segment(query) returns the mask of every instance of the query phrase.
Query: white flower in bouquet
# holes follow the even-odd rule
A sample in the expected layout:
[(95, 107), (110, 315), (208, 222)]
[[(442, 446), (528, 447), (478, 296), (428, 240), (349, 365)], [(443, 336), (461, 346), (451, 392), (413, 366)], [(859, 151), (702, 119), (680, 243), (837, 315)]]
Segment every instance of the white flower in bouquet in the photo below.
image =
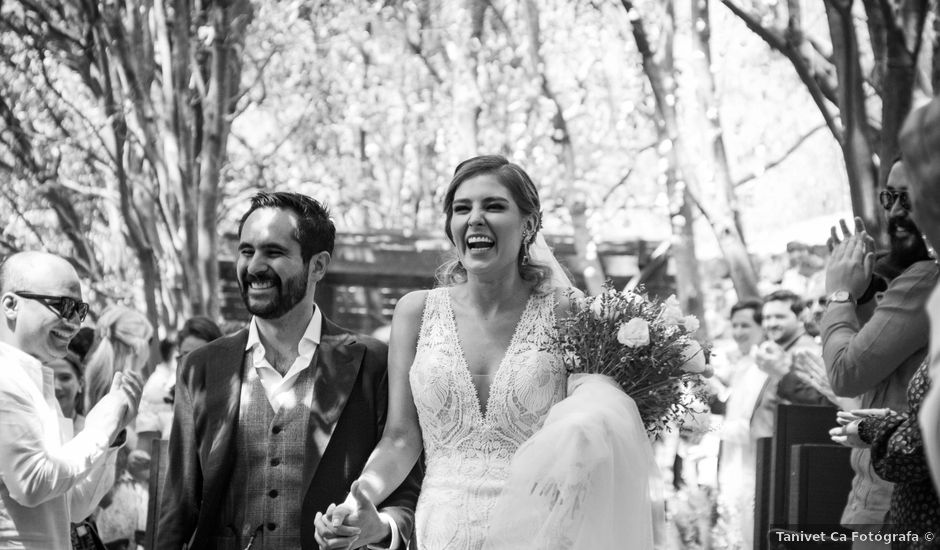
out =
[(650, 341), (650, 336), (649, 325), (647, 321), (641, 318), (634, 318), (621, 325), (618, 330), (617, 337), (618, 342), (628, 347), (634, 348), (649, 345)]
[(690, 339), (683, 353), (684, 362), (681, 368), (685, 372), (698, 374), (706, 372), (708, 367), (704, 351), (700, 344), (695, 339)]
[(668, 325), (679, 326), (684, 326), (685, 316), (682, 311), (678, 301), (675, 295), (670, 295), (663, 304), (660, 316), (661, 320)]

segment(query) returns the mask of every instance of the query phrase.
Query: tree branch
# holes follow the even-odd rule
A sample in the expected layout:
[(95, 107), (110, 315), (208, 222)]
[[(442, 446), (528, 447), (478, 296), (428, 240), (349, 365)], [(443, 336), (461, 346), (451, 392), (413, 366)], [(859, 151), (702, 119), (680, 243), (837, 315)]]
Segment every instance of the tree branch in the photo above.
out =
[(795, 141), (790, 147), (774, 160), (764, 166), (760, 173), (752, 173), (735, 181), (734, 186), (736, 188), (755, 179), (767, 171), (781, 164), (786, 160), (798, 149), (813, 135), (820, 130), (826, 127), (824, 124), (814, 128)]

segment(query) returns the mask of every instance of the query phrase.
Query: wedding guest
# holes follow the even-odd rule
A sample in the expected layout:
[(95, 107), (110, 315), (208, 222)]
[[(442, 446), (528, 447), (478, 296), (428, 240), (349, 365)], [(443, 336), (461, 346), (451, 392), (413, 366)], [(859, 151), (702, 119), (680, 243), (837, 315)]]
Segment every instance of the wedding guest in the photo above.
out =
[(76, 353), (70, 351), (62, 358), (47, 362), (46, 366), (52, 368), (54, 375), (54, 381), (55, 395), (64, 417), (73, 421), (75, 433), (80, 432), (84, 424), (84, 417), (83, 388), (84, 384), (83, 369), (80, 358)]
[(65, 420), (55, 399), (52, 369), (41, 364), (66, 356), (69, 343), (88, 311), (88, 305), (82, 302), (81, 286), (75, 269), (62, 257), (40, 252), (25, 252), (12, 255), (0, 265), (0, 361), (0, 524), (0, 547), (34, 550), (67, 550), (71, 548), (70, 521), (88, 516), (111, 484), (119, 435), (136, 413), (142, 382), (136, 372), (114, 376), (110, 389), (86, 415), (84, 430), (73, 437), (72, 423)]
[(178, 351), (176, 355), (158, 365), (144, 386), (139, 415), (136, 424), (138, 435), (138, 448), (149, 452), (153, 439), (169, 439), (173, 416), (173, 391), (176, 381), (178, 363), (192, 351), (221, 337), (222, 333), (217, 324), (211, 319), (203, 316), (196, 316), (187, 320), (177, 334), (176, 341), (167, 346), (172, 351)]
[[(912, 377), (926, 355), (928, 344), (928, 320), (923, 308), (938, 279), (938, 268), (929, 256), (920, 231), (911, 218), (907, 193), (909, 178), (905, 163), (898, 160), (891, 167), (881, 201), (887, 215), (891, 262), (904, 271), (892, 279), (870, 318), (866, 320), (858, 312), (858, 300), (870, 285), (874, 266), (872, 244), (860, 219), (856, 219), (855, 233), (851, 234), (843, 221), (843, 242), (838, 239), (833, 227), (832, 250), (826, 276), (828, 299), (827, 310), (822, 320), (823, 355), (831, 386), (836, 396), (849, 397), (860, 396), (862, 409), (887, 408), (897, 411), (908, 410), (907, 389)], [(842, 519), (843, 525), (864, 526), (874, 529), (883, 524), (891, 501), (892, 484), (875, 475), (870, 466), (869, 449), (853, 449), (852, 464), (856, 474)], [(855, 541), (854, 548), (867, 548), (863, 541)]]
[[(96, 340), (88, 356), (86, 367), (86, 406), (93, 406), (99, 398), (101, 382), (119, 372), (143, 373), (150, 356), (150, 340), (154, 331), (147, 317), (142, 313), (124, 306), (112, 305), (105, 309), (99, 317), (96, 326)], [(111, 491), (104, 497), (96, 514), (96, 522), (101, 539), (110, 550), (122, 550), (133, 545), (138, 537), (137, 532), (145, 530), (147, 507), (147, 487), (145, 483), (135, 482), (128, 472), (128, 465), (138, 466), (141, 462), (149, 464), (149, 455), (137, 449), (138, 442), (135, 425), (131, 423), (127, 431), (127, 444), (119, 453), (115, 473), (115, 483)]]
[(774, 410), (777, 403), (826, 405), (830, 404), (824, 395), (801, 379), (794, 370), (794, 355), (797, 351), (806, 350), (816, 354), (820, 353), (819, 346), (806, 331), (802, 320), (802, 316), (805, 306), (803, 299), (794, 293), (786, 290), (779, 290), (768, 295), (763, 299), (762, 316), (762, 326), (768, 339), (756, 349), (755, 359), (759, 368), (769, 375), (762, 393), (760, 408)]
[(735, 353), (729, 354), (732, 365), (724, 418), (720, 427), (721, 447), (719, 465), (719, 489), (718, 496), (719, 524), (718, 535), (722, 541), (721, 547), (729, 550), (753, 548), (753, 532), (756, 467), (756, 443), (759, 438), (772, 436), (774, 409), (759, 406), (761, 395), (769, 376), (756, 365), (755, 352), (764, 337), (761, 312), (763, 304), (760, 300), (752, 299), (736, 303), (731, 309), (732, 336), (736, 345)]
[(104, 393), (108, 382), (116, 372), (131, 372), (142, 373), (150, 355), (150, 340), (154, 331), (146, 315), (133, 309), (119, 305), (113, 305), (106, 308), (97, 319), (95, 334), (95, 342), (87, 357), (85, 374), (86, 382), (86, 409), (94, 406)]
[[(940, 248), (940, 160), (936, 153), (940, 144), (940, 100), (935, 98), (927, 104), (913, 111), (908, 117), (901, 130), (899, 141), (912, 175), (909, 182), (909, 197), (911, 205), (911, 217), (923, 232), (935, 255)], [(940, 493), (940, 285), (932, 291), (927, 304), (927, 311), (930, 318), (930, 362), (929, 373), (932, 383), (932, 387), (922, 401), (918, 417), (924, 444), (924, 450), (930, 469), (935, 488)]]
[[(199, 347), (187, 355), (180, 366), (174, 396), (174, 418), (170, 437), (167, 476), (156, 545), (159, 550), (187, 548), (258, 548), (292, 550), (317, 550), (312, 519), (345, 496), (348, 486), (360, 472), (384, 430), (387, 398), (386, 346), (372, 338), (347, 331), (329, 321), (314, 301), (316, 284), (326, 275), (333, 252), (335, 229), (327, 211), (314, 199), (297, 193), (257, 193), (239, 224), (236, 273), (243, 301), (252, 316), (247, 328)], [(404, 548), (410, 538), (419, 477), (417, 468), (358, 534), (356, 547), (371, 545)]]
[[(913, 376), (907, 391), (909, 408), (900, 412), (889, 409), (865, 409), (840, 414), (842, 427), (830, 430), (835, 441), (858, 448), (870, 448), (871, 464), (879, 477), (895, 484), (882, 533), (894, 533), (903, 534), (909, 532), (921, 534), (935, 532), (940, 526), (940, 503), (936, 490), (931, 481), (923, 450), (923, 441), (917, 422), (917, 416), (924, 396), (931, 384), (928, 372), (929, 360), (925, 359)], [(909, 541), (900, 539), (891, 541), (891, 546), (896, 550), (940, 549), (940, 541), (930, 540)]]

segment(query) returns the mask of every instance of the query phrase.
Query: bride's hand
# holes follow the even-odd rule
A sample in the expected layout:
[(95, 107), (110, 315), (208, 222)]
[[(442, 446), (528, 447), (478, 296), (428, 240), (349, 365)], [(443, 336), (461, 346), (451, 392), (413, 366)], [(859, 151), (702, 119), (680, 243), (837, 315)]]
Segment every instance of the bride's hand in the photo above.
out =
[(334, 514), (337, 508), (336, 504), (330, 504), (325, 513), (317, 512), (314, 523), (315, 527), (315, 539), (321, 550), (328, 550), (352, 548), (352, 546), (358, 539), (360, 532), (359, 528), (345, 525), (333, 526)]
[(610, 386), (622, 391), (622, 387), (612, 378), (609, 376), (601, 374), (581, 373), (574, 373), (568, 376), (568, 384), (567, 395), (570, 396), (576, 389), (589, 380), (594, 380), (601, 381), (610, 385)]
[[(330, 536), (324, 537), (328, 545), (320, 547), (329, 549), (358, 547), (383, 541), (391, 535), (391, 525), (380, 516), (375, 506), (363, 491), (359, 480), (352, 483), (349, 494), (343, 504), (327, 511), (329, 517), (323, 517), (324, 532), (334, 531), (333, 540), (329, 540)], [(316, 522), (318, 535), (321, 531), (319, 514)]]

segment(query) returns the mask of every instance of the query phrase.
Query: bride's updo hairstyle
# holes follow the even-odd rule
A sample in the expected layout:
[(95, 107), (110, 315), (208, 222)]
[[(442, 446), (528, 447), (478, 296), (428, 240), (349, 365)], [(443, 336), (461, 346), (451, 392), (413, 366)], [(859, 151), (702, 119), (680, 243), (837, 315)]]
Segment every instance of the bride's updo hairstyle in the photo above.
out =
[[(480, 175), (489, 174), (508, 189), (514, 202), (524, 217), (533, 217), (535, 221), (534, 231), (523, 243), (517, 256), (517, 263), (520, 275), (526, 281), (532, 283), (540, 290), (544, 283), (550, 279), (550, 267), (525, 258), (528, 250), (541, 226), (541, 212), (540, 201), (537, 189), (528, 174), (519, 166), (498, 155), (485, 155), (467, 159), (458, 165), (444, 197), (445, 231), (449, 240), (456, 245), (450, 226), (453, 214), (452, 208), (456, 191), (465, 181)], [(443, 285), (453, 285), (467, 281), (467, 272), (456, 255), (440, 267), (437, 272), (438, 281)]]

